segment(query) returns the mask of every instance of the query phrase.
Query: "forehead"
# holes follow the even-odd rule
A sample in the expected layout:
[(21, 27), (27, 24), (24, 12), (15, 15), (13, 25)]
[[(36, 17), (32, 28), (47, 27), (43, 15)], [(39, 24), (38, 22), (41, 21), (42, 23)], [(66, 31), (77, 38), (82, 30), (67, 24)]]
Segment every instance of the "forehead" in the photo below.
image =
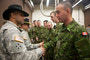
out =
[(11, 13), (18, 14), (23, 14), (23, 13), (19, 11), (16, 11)]
[(54, 13), (52, 13), (51, 16), (54, 16)]
[(46, 23), (45, 21), (44, 23)]
[(38, 21), (36, 22), (40, 22), (42, 21)]

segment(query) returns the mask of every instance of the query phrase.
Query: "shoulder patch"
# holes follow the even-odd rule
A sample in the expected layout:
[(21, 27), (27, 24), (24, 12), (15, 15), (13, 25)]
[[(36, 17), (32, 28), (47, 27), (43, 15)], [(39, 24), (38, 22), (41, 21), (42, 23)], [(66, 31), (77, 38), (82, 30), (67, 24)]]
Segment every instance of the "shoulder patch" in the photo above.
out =
[(88, 35), (88, 33), (86, 32), (82, 32), (82, 35)]
[(16, 35), (14, 39), (16, 41), (22, 43), (24, 42), (22, 38)]

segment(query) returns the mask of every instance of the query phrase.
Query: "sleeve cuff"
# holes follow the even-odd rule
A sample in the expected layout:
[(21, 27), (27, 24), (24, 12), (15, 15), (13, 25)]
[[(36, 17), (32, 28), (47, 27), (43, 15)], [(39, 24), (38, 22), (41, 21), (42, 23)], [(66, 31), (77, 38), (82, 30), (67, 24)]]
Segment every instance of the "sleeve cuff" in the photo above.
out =
[(43, 52), (39, 47), (38, 49), (37, 47), (36, 52), (38, 55), (38, 57), (41, 57), (43, 53)]

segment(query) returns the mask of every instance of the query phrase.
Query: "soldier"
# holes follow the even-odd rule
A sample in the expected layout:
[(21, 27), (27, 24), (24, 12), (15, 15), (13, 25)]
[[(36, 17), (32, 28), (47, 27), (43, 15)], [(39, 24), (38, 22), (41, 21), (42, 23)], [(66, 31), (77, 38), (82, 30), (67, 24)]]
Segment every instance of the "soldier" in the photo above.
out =
[[(47, 22), (47, 26), (48, 32), (49, 30), (47, 37), (48, 35), (48, 40), (45, 42), (48, 43), (49, 41), (53, 41), (53, 40), (55, 37), (55, 33), (54, 35), (55, 32), (53, 28), (52, 27), (52, 22)], [(45, 59), (48, 60), (53, 60), (54, 54), (54, 47), (50, 47), (52, 48), (48, 48), (45, 54)]]
[(59, 23), (59, 21), (56, 16), (56, 12), (54, 11), (53, 10), (50, 14), (51, 19), (54, 23), (58, 24), (56, 23)]
[(37, 22), (36, 20), (33, 21), (34, 27), (32, 27), (29, 31), (29, 36), (34, 44), (35, 42), (36, 44), (36, 40), (38, 40), (37, 35), (37, 31), (38, 27)]
[(48, 20), (44, 20), (43, 23), (43, 24), (46, 29), (47, 25)]
[(38, 26), (37, 31), (38, 40), (37, 43), (39, 43), (43, 41), (44, 41), (44, 44), (48, 39), (48, 32), (50, 31), (46, 30), (48, 29), (42, 26), (41, 25), (41, 21), (39, 19), (37, 22)]
[(28, 51), (27, 50), (27, 49), (24, 43), (24, 39), (22, 37), (21, 32), (22, 30), (17, 26), (23, 24), (24, 22), (24, 17), (27, 17), (29, 14), (27, 12), (23, 11), (21, 6), (16, 4), (12, 5), (11, 4), (8, 8), (8, 9), (5, 10), (3, 14), (3, 18), (8, 21), (6, 22), (8, 23), (6, 23), (1, 27), (0, 34), (0, 38), (1, 36), (0, 41), (0, 60), (37, 60), (41, 55), (42, 57), (42, 55), (45, 51), (43, 47), (38, 48), (34, 50)]
[(53, 10), (50, 14), (51, 20), (55, 23), (57, 24), (53, 26), (55, 27), (54, 28), (56, 33), (54, 34), (58, 34), (60, 27), (62, 24), (63, 23), (60, 23), (56, 16), (56, 12), (54, 11)]
[(55, 60), (83, 60), (88, 59), (89, 60), (90, 58), (90, 45), (88, 39), (86, 30), (79, 25), (72, 17), (72, 6), (68, 1), (64, 1), (60, 3), (56, 8), (56, 15), (60, 23), (61, 21), (63, 24), (61, 27), (60, 31), (59, 29), (60, 33), (58, 35), (58, 40), (53, 40), (53, 42), (51, 42), (51, 41), (44, 45), (47, 49), (49, 47), (56, 43), (55, 49), (56, 47), (55, 52)]
[(56, 16), (56, 12), (54, 11), (53, 10), (50, 14), (51, 18), (51, 20), (55, 23), (57, 24), (53, 26), (55, 27), (53, 27), (55, 31), (55, 35), (57, 35), (59, 32), (60, 26), (62, 26), (62, 23), (60, 23)]
[(26, 46), (28, 50), (34, 49), (40, 47), (38, 46), (42, 46), (43, 42), (42, 42), (38, 44), (31, 44), (31, 42), (28, 34), (29, 24), (30, 26), (29, 19), (27, 18), (24, 19), (24, 24), (21, 25), (21, 27), (23, 31), (21, 32), (22, 34), (23, 40), (24, 38), (24, 43)]

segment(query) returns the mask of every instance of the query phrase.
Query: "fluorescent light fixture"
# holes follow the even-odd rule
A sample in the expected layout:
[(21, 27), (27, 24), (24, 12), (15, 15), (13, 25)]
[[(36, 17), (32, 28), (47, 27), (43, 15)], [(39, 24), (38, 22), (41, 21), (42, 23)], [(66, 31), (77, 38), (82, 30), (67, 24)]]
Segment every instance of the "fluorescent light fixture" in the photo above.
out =
[(65, 1), (67, 0), (62, 0)]
[(84, 0), (79, 0), (77, 3), (72, 6), (72, 8), (73, 8), (83, 1)]
[(49, 0), (47, 0), (46, 6), (48, 7), (49, 3)]
[(90, 4), (89, 3), (86, 7), (85, 5), (85, 9), (86, 9), (90, 8)]

